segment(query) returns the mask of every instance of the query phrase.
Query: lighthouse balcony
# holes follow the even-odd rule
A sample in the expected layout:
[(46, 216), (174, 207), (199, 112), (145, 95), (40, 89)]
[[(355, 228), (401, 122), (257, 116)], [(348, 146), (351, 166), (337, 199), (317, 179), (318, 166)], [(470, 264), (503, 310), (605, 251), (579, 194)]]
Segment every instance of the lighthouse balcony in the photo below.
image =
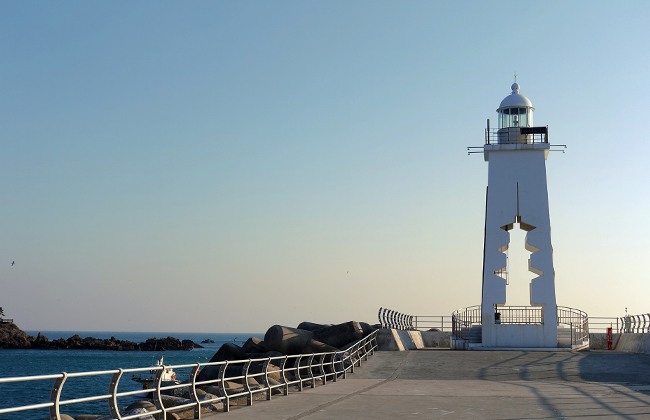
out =
[(496, 129), (486, 129), (485, 134), (485, 145), (504, 144), (548, 144), (548, 126), (543, 126), (541, 127), (512, 127)]

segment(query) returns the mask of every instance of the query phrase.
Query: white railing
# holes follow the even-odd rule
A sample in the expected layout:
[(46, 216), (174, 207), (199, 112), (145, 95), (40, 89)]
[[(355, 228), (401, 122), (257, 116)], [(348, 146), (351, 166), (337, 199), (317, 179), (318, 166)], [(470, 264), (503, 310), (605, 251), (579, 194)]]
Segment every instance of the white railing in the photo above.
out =
[(639, 315), (627, 315), (620, 318), (620, 320), (622, 327), (621, 333), (650, 333), (650, 314), (641, 314)]
[[(266, 400), (270, 400), (274, 389), (281, 389), (284, 395), (288, 395), (290, 386), (301, 392), (306, 384), (314, 388), (318, 380), (325, 384), (328, 380), (336, 382), (339, 377), (346, 378), (348, 372), (354, 372), (354, 368), (361, 365), (361, 359), (368, 361), (368, 356), (373, 354), (377, 346), (377, 330), (342, 351), (281, 356), (264, 358), (167, 366), (153, 366), (142, 368), (87, 372), (6, 378), (0, 378), (0, 384), (7, 384), (31, 381), (54, 380), (51, 390), (49, 402), (15, 407), (0, 408), (0, 414), (49, 408), (49, 420), (61, 420), (61, 407), (67, 405), (106, 400), (111, 417), (118, 420), (129, 420), (151, 415), (161, 414), (164, 419), (167, 413), (194, 408), (194, 418), (201, 419), (201, 407), (221, 402), (223, 406), (223, 411), (229, 411), (231, 399), (246, 397), (246, 405), (252, 405), (255, 394), (266, 392)], [(111, 375), (108, 394), (65, 400), (60, 399), (67, 378), (98, 376), (99, 375)], [(144, 392), (152, 392), (156, 410), (129, 416), (121, 416), (117, 402), (118, 398), (140, 394)], [(125, 373), (143, 372), (155, 370), (156, 376), (153, 386), (146, 390), (118, 392), (119, 381)], [(167, 408), (163, 402), (163, 392), (186, 388), (189, 392), (191, 402)], [(181, 369), (192, 368), (189, 379), (185, 383), (164, 386), (162, 373), (167, 369)], [(201, 400), (197, 392), (197, 387), (205, 385), (218, 386), (219, 397)], [(208, 366), (219, 366), (218, 379), (197, 381), (199, 370)], [(242, 370), (241, 375), (227, 377), (228, 366), (241, 366)], [(225, 383), (230, 381), (241, 381), (243, 386), (242, 390), (228, 389)], [(251, 385), (249, 379), (262, 380), (259, 386)], [(280, 381), (269, 380), (272, 374), (280, 374)], [(271, 364), (276, 365), (280, 370), (268, 370)], [(257, 369), (251, 372), (251, 365), (257, 365)]]
[(413, 325), (415, 330), (423, 331), (430, 330), (448, 331), (449, 333), (452, 329), (452, 316), (427, 316), (415, 315), (413, 321)]
[(379, 323), (381, 328), (387, 328), (403, 330), (414, 330), (413, 321), (413, 316), (402, 313), (386, 308), (380, 308), (378, 313), (378, 317)]
[(589, 317), (590, 332), (606, 333), (608, 328), (612, 328), (612, 333), (650, 333), (650, 314), (642, 314), (638, 315), (628, 315), (621, 317)]
[[(589, 316), (583, 311), (569, 307), (557, 306), (557, 325), (563, 324), (569, 326), (569, 337), (572, 348), (577, 349), (588, 345), (589, 323)], [(471, 307), (459, 309), (452, 314), (453, 322), (452, 334), (457, 338), (470, 342), (478, 342), (477, 328), (482, 324), (482, 305), (477, 305)], [(495, 306), (495, 323), (502, 324), (543, 324), (544, 320), (543, 309), (538, 307), (519, 307)]]
[(381, 328), (387, 328), (403, 330), (417, 330), (422, 331), (436, 329), (440, 331), (451, 331), (452, 327), (452, 316), (434, 316), (410, 315), (402, 313), (386, 308), (380, 308), (378, 314), (379, 324)]
[(612, 333), (619, 333), (623, 331), (623, 327), (622, 318), (616, 317), (595, 317), (589, 316), (589, 327), (590, 333), (607, 333), (607, 328), (612, 328)]
[(589, 316), (583, 311), (573, 308), (557, 306), (557, 325), (561, 324), (569, 326), (570, 340), (571, 348), (577, 350), (588, 347), (589, 343)]
[(477, 337), (473, 336), (473, 327), (479, 327), (482, 323), (482, 318), (481, 305), (476, 305), (471, 307), (463, 308), (457, 310), (452, 313), (452, 334), (457, 338), (469, 342), (480, 342)]

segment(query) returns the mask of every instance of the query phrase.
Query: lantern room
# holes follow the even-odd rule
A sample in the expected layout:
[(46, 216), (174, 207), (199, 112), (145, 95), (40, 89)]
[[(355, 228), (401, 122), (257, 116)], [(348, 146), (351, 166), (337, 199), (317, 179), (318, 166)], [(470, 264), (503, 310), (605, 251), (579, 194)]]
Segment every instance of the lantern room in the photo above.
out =
[(501, 103), (497, 110), (498, 114), (498, 129), (508, 128), (531, 127), (533, 126), (533, 115), (534, 109), (529, 99), (523, 95), (519, 93), (519, 86), (516, 82), (511, 86), (512, 92)]

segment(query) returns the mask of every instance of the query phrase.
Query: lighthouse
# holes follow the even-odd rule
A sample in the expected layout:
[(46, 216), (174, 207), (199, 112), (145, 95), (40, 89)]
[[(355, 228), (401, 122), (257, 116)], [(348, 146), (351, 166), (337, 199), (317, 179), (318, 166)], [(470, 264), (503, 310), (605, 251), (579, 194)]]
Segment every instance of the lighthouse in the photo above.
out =
[[(515, 82), (511, 87), (511, 93), (502, 100), (497, 110), (498, 128), (487, 128), (483, 150), (484, 160), (488, 162), (488, 182), (486, 204), (481, 316), (482, 346), (489, 347), (542, 348), (558, 347), (557, 310), (546, 171), (545, 165), (550, 149), (547, 126), (537, 127), (533, 125), (534, 108), (530, 100), (520, 92), (520, 86)], [(509, 279), (507, 254), (509, 247), (520, 244), (510, 244), (510, 232), (514, 229), (525, 230), (525, 248), (531, 253), (527, 268), (536, 275), (529, 283), (530, 306), (518, 307), (505, 307), (508, 291)]]

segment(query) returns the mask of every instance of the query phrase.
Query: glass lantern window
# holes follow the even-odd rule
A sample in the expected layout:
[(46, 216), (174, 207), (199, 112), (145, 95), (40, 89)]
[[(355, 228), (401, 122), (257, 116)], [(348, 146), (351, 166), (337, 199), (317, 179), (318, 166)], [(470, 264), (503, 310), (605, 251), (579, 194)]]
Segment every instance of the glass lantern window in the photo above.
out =
[(528, 108), (521, 108), (506, 108), (499, 111), (499, 128), (520, 127), (532, 127), (532, 110)]

